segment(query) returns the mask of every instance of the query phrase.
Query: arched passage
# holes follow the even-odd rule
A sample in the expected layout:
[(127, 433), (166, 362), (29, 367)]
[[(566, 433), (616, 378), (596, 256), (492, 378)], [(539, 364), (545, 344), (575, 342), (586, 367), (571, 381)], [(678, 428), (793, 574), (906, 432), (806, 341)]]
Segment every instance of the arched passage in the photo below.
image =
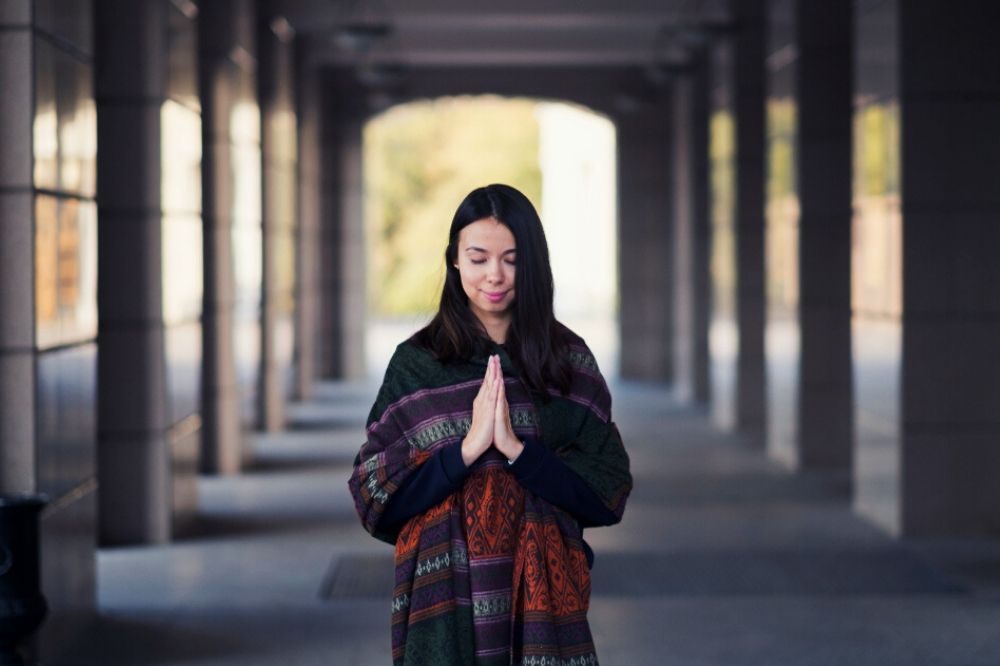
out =
[(481, 95), (418, 100), (394, 106), (369, 119), (363, 130), (364, 216), (368, 314), (366, 341), (367, 374), (379, 377), (395, 345), (428, 320), (436, 308), (443, 277), (442, 253), (450, 220), (459, 201), (472, 188), (492, 182), (506, 182), (524, 191), (538, 209), (546, 230), (556, 286), (556, 316), (587, 339), (607, 373), (617, 371), (616, 129), (610, 118), (582, 106), (558, 101)]

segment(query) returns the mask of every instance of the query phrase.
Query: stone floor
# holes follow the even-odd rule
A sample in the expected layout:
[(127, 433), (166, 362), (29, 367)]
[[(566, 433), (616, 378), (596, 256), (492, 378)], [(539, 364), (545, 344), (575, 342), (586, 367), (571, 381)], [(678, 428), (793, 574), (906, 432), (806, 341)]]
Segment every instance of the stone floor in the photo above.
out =
[[(636, 485), (624, 520), (619, 526), (587, 531), (596, 552), (590, 618), (600, 658), (605, 666), (750, 664), (773, 665), (1000, 664), (1000, 540), (907, 542), (892, 539), (849, 511), (846, 479), (827, 475), (787, 475), (746, 443), (711, 429), (702, 413), (674, 404), (663, 388), (620, 383), (613, 388), (616, 416), (632, 458)], [(391, 548), (369, 537), (359, 526), (346, 486), (351, 461), (360, 443), (373, 386), (325, 383), (312, 402), (292, 406), (292, 428), (278, 435), (255, 436), (256, 464), (244, 476), (201, 480), (201, 514), (197, 534), (165, 547), (103, 550), (99, 556), (99, 616), (92, 629), (47, 663), (59, 665), (357, 665), (389, 663), (389, 597)]]

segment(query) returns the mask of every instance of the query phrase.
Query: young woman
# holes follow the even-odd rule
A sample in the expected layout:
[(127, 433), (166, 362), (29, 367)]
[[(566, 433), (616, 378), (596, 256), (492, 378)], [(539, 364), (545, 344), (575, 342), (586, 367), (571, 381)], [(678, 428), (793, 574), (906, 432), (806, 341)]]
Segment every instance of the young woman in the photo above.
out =
[(492, 185), (472, 191), (461, 203), (452, 221), (445, 256), (447, 272), (438, 312), (430, 324), (397, 347), (367, 422), (367, 440), (360, 450), (349, 485), (364, 527), (375, 537), (395, 545), (395, 586), (392, 604), (392, 640), (394, 665), (430, 666), (536, 664), (553, 665), (598, 663), (587, 622), (593, 554), (582, 538), (582, 528), (619, 522), (632, 485), (628, 458), (610, 414), (611, 399), (605, 382), (586, 343), (553, 317), (553, 284), (545, 237), (537, 213), (524, 194), (506, 185)]

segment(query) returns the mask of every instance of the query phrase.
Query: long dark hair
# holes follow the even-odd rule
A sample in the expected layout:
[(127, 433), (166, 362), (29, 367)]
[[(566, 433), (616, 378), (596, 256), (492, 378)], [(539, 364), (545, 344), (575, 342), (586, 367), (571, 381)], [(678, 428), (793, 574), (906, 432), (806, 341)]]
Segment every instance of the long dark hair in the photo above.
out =
[(458, 206), (452, 221), (445, 256), (446, 274), (438, 312), (429, 324), (414, 335), (415, 342), (430, 351), (443, 363), (462, 362), (488, 350), (490, 341), (483, 326), (471, 310), (456, 266), (459, 234), (464, 227), (479, 220), (492, 218), (509, 227), (516, 243), (515, 277), (516, 283), (511, 325), (506, 340), (507, 351), (518, 368), (528, 389), (546, 400), (548, 387), (558, 388), (562, 394), (568, 393), (571, 377), (565, 328), (554, 317), (553, 306), (554, 287), (547, 245), (539, 216), (528, 198), (515, 188), (500, 183), (474, 189)]

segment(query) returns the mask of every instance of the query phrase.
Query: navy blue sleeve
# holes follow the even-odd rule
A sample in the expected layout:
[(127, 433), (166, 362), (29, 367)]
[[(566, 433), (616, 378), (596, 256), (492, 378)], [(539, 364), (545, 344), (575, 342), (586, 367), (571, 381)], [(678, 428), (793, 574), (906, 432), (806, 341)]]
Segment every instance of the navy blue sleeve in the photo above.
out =
[(572, 514), (578, 521), (582, 527), (588, 527), (614, 524), (619, 521), (612, 511), (608, 509), (594, 491), (544, 444), (528, 440), (524, 442), (524, 449), (509, 467), (522, 486), (554, 505)]
[(392, 495), (379, 519), (379, 528), (386, 529), (401, 525), (408, 519), (429, 509), (442, 501), (450, 494), (460, 487), (469, 473), (461, 456), (461, 441), (439, 449), (414, 472), (406, 480)]

